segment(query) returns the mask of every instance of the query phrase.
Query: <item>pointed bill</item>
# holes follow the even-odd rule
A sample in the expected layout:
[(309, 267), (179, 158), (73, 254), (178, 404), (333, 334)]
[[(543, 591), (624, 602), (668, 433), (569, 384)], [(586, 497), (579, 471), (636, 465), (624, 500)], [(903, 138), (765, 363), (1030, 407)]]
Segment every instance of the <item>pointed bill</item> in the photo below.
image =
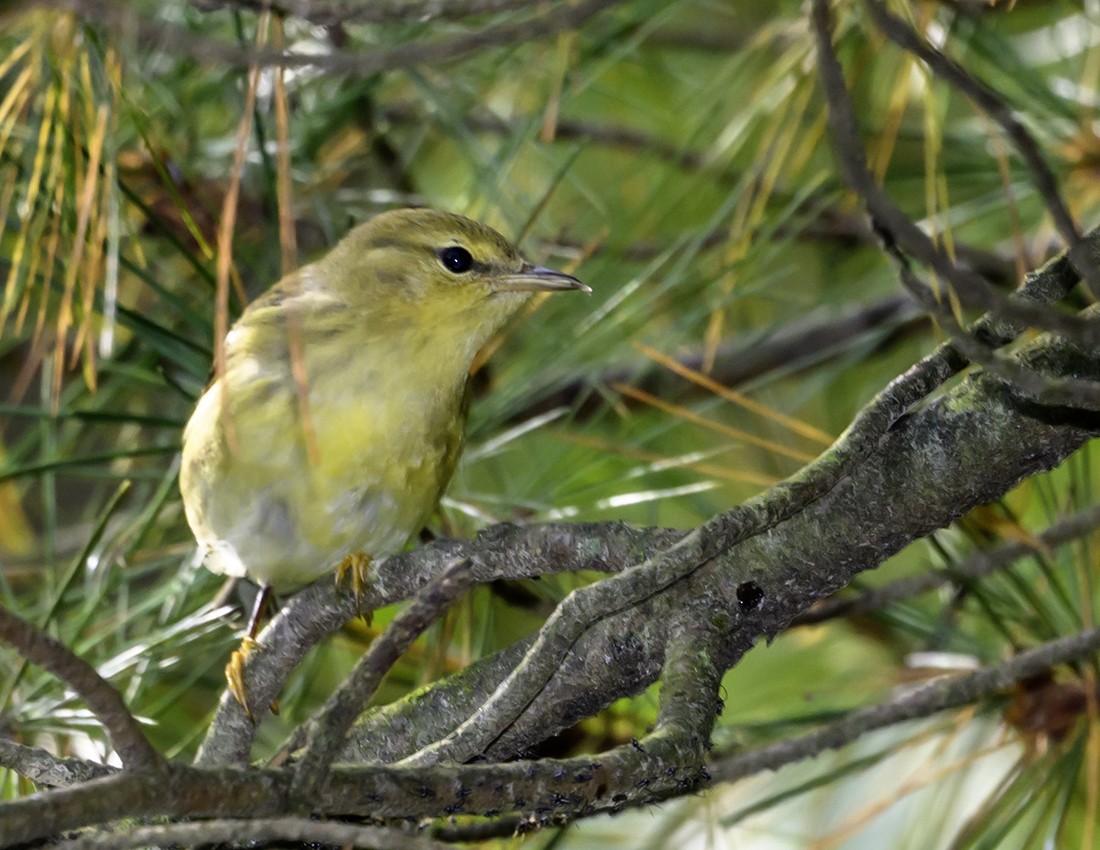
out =
[(591, 288), (573, 276), (540, 266), (526, 265), (521, 271), (495, 278), (492, 283), (493, 292), (529, 292), (578, 290), (591, 295)]

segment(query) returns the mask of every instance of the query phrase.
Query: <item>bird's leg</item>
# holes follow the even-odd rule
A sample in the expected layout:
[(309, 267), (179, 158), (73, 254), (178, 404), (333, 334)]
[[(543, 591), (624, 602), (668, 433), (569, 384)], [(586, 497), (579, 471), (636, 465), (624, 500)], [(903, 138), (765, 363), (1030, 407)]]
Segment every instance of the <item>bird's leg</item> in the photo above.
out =
[(373, 556), (360, 550), (346, 555), (338, 566), (335, 575), (335, 581), (338, 586), (343, 583), (346, 577), (350, 574), (351, 587), (355, 601), (357, 614), (369, 623), (369, 615), (364, 617), (361, 607), (361, 598), (369, 583), (369, 569), (373, 561)]
[(255, 719), (247, 698), (247, 692), (244, 679), (244, 664), (249, 653), (257, 646), (256, 639), (259, 629), (260, 623), (266, 614), (271, 595), (271, 586), (262, 584), (257, 595), (249, 618), (248, 631), (240, 646), (232, 655), (226, 667), (226, 674), (229, 690), (245, 710), (249, 720), (255, 723)]

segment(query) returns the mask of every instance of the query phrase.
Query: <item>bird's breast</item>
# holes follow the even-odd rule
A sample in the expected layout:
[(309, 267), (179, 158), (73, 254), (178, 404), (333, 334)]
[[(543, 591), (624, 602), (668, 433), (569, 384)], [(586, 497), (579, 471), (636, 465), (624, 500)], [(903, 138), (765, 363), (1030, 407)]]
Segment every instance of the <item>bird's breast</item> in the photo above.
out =
[[(466, 364), (440, 356), (447, 369), (416, 365), (416, 352), (351, 345), (352, 355), (335, 362), (324, 358), (327, 349), (346, 354), (349, 344), (305, 351), (303, 384), (293, 381), (288, 363), (236, 357), (224, 380), (207, 391), (185, 441), (183, 478), (191, 483), (188, 516), (214, 570), (243, 575), (281, 589), (293, 589), (332, 569), (346, 555), (359, 550), (377, 558), (397, 552), (429, 518), (456, 465), (464, 437)], [(219, 412), (223, 403), (229, 404), (227, 417)]]

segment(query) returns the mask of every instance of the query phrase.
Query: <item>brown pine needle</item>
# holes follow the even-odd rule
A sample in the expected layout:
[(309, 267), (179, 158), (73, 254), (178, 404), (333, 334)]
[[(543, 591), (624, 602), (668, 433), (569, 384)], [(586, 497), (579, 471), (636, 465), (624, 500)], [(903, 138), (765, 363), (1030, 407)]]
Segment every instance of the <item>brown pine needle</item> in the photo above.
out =
[[(277, 141), (277, 187), (282, 274), (288, 274), (298, 267), (290, 152), (290, 118), (285, 75), (287, 70), (282, 66), (273, 69), (274, 79), (274, 100)], [(273, 44), (278, 51), (284, 50), (283, 22), (281, 17), (275, 16), (271, 20)]]
[[(101, 162), (108, 122), (108, 110), (106, 104), (101, 104), (97, 112), (96, 121), (89, 144), (86, 171), (81, 182), (77, 206), (77, 223), (71, 254), (67, 264), (63, 293), (64, 305), (62, 314), (70, 324), (73, 319), (73, 303), (78, 274), (82, 268), (85, 252), (89, 245), (88, 235), (96, 212), (95, 206)], [(91, 311), (85, 311), (82, 315), (76, 338), (71, 350), (69, 368), (74, 368), (81, 352), (85, 336), (90, 336)], [(59, 327), (58, 334), (62, 339), (69, 328)], [(86, 307), (91, 301), (90, 297), (81, 301)], [(94, 377), (90, 389), (95, 390)]]
[(806, 464), (813, 460), (813, 456), (787, 447), (780, 444), (706, 418), (682, 406), (670, 403), (641, 390), (619, 383), (613, 383), (610, 387), (621, 394), (713, 431), (790, 458)]
[[(278, 146), (277, 157), (277, 188), (282, 274), (289, 274), (297, 267), (297, 253), (290, 157), (290, 119), (284, 67), (274, 69), (274, 100)], [(302, 432), (309, 460), (315, 466), (320, 464), (319, 448), (310, 407), (309, 384), (305, 361), (302, 319), (295, 298), (289, 298), (287, 313), (287, 330), (291, 369), (296, 391)], [(283, 34), (282, 19), (275, 15), (271, 20), (273, 43), (277, 49), (283, 50)], [(300, 277), (294, 277), (295, 289), (300, 283)]]
[(811, 440), (826, 446), (831, 445), (835, 438), (813, 426), (775, 410), (769, 406), (748, 397), (719, 383), (708, 376), (687, 366), (647, 345), (635, 341), (634, 348), (644, 355), (673, 372), (717, 395)]
[[(224, 196), (217, 234), (216, 291), (216, 302), (214, 340), (214, 357), (215, 375), (220, 379), (226, 372), (226, 338), (229, 328), (229, 288), (233, 265), (232, 248), (241, 182), (252, 124), (257, 88), (260, 72), (258, 66), (252, 65), (249, 70), (244, 103), (237, 131), (234, 154), (227, 191)], [(220, 390), (222, 394), (221, 417), (230, 451), (236, 450), (237, 441), (235, 428), (230, 414), (225, 382)]]

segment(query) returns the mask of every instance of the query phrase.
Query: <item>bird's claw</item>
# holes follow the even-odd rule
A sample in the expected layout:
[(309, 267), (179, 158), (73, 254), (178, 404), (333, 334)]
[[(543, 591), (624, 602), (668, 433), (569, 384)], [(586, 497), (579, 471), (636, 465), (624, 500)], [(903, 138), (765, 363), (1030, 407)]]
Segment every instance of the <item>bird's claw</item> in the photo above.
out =
[(369, 611), (364, 614), (362, 607), (362, 598), (369, 585), (369, 569), (374, 560), (372, 556), (362, 551), (347, 554), (338, 566), (335, 575), (335, 582), (338, 587), (350, 576), (351, 587), (358, 615), (369, 625), (373, 612)]
[(255, 725), (255, 718), (248, 701), (247, 692), (244, 675), (245, 662), (248, 655), (259, 646), (252, 636), (246, 636), (238, 649), (234, 651), (226, 667), (225, 672), (229, 690), (245, 711), (250, 721)]

